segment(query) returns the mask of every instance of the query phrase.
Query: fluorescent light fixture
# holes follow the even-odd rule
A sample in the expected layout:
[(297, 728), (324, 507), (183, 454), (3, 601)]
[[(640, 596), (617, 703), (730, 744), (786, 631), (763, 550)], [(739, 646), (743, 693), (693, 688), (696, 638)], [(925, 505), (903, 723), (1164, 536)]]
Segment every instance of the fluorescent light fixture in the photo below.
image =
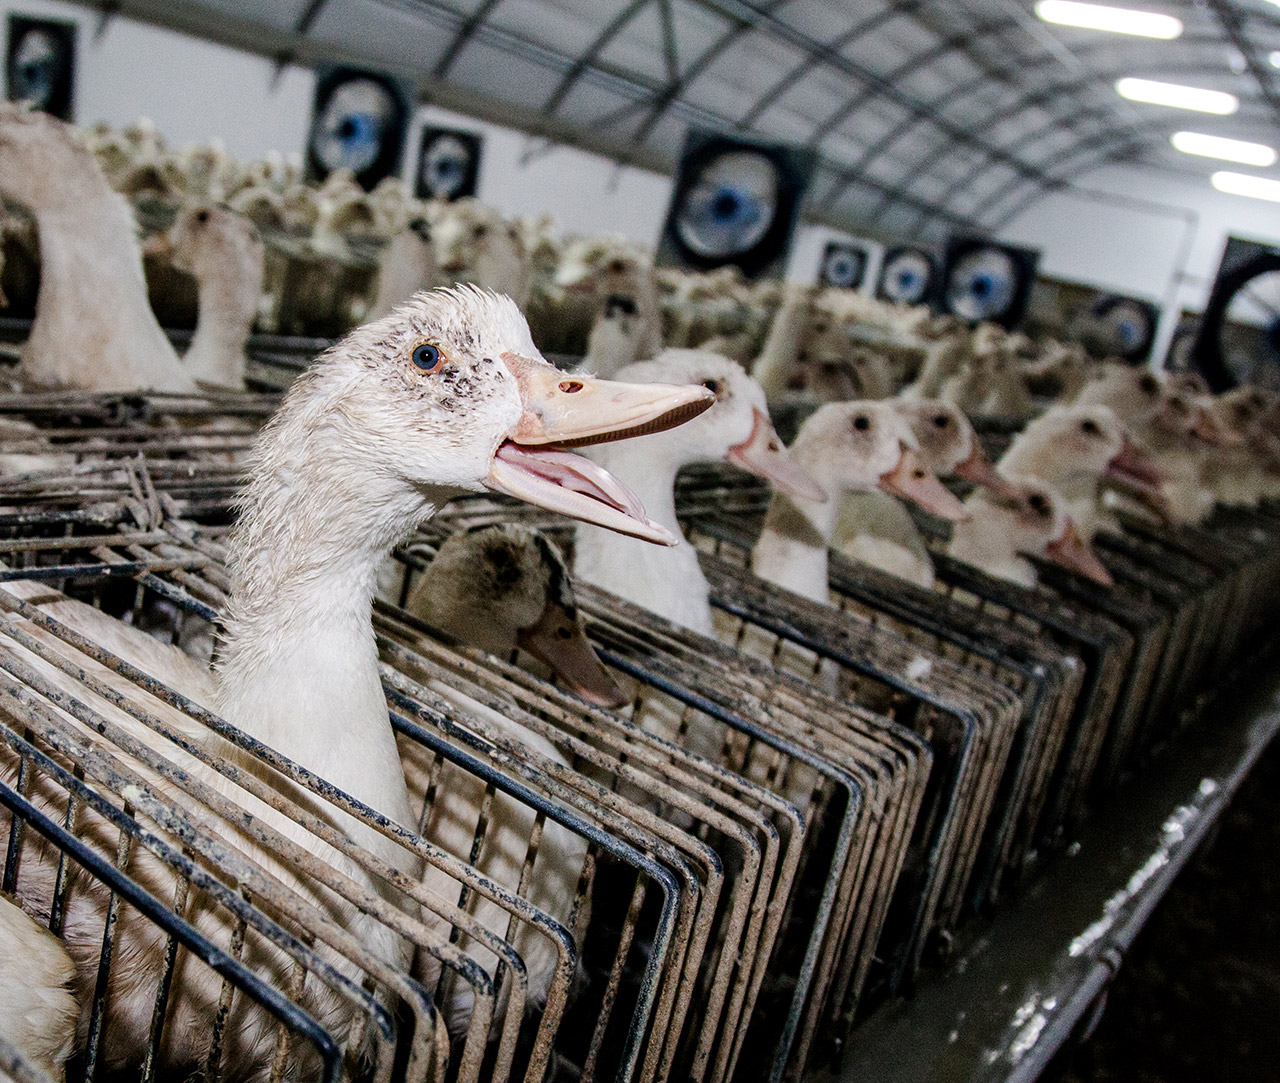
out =
[(1219, 159), (1257, 167), (1269, 167), (1277, 161), (1276, 149), (1266, 145), (1189, 131), (1178, 131), (1171, 136), (1172, 145), (1183, 153)]
[(1067, 0), (1040, 0), (1035, 6), (1035, 13), (1044, 21), (1062, 25), (1168, 40), (1178, 38), (1183, 30), (1183, 23), (1173, 16), (1138, 10)]
[(1271, 201), (1280, 202), (1280, 181), (1227, 171), (1214, 172), (1211, 178), (1213, 187), (1224, 193)]
[(1234, 95), (1224, 92), (1138, 78), (1122, 78), (1115, 85), (1118, 93), (1129, 100), (1227, 116), (1237, 111), (1240, 102)]
[(1280, 68), (1280, 50), (1271, 51), (1269, 55), (1269, 61), (1272, 67)]

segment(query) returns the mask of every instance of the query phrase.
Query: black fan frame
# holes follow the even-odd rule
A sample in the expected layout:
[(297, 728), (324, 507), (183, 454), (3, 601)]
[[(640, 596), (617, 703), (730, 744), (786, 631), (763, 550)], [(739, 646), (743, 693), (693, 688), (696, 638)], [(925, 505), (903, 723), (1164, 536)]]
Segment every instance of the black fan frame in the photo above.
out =
[(344, 65), (319, 65), (316, 70), (316, 84), (306, 146), (306, 169), (308, 180), (321, 183), (331, 172), (319, 159), (313, 148), (318, 122), (331, 95), (343, 83), (358, 79), (376, 82), (387, 90), (397, 109), (397, 115), (388, 126), (388, 135), (377, 157), (371, 165), (354, 176), (357, 181), (367, 192), (388, 176), (399, 174), (405, 146), (408, 126), (412, 116), (414, 97), (410, 84), (405, 80), (387, 72)]
[(1010, 330), (1016, 329), (1021, 323), (1026, 313), (1035, 278), (1040, 254), (1038, 250), (1002, 243), (979, 237), (961, 236), (948, 240), (944, 256), (942, 273), (938, 277), (934, 304), (939, 310), (954, 314), (948, 303), (948, 285), (959, 262), (973, 253), (985, 249), (999, 250), (1008, 256), (1013, 264), (1016, 280), (1012, 299), (1003, 313), (986, 317), (986, 322), (996, 323)]
[(8, 15), (5, 75), (7, 100), (14, 101), (13, 68), (16, 53), (22, 39), (33, 30), (41, 31), (56, 39), (64, 50), (65, 68), (50, 99), (42, 109), (49, 115), (68, 122), (73, 121), (77, 38), (77, 24), (68, 20), (40, 18), (13, 12)]
[[(735, 264), (746, 277), (753, 279), (783, 273), (805, 195), (817, 160), (815, 152), (800, 148), (724, 135), (692, 128), (686, 138), (684, 149), (674, 180), (671, 199), (660, 239), (659, 258), (661, 262), (680, 265), (695, 270), (706, 271)], [(778, 201), (774, 218), (765, 234), (750, 249), (725, 257), (708, 257), (690, 249), (680, 236), (677, 226), (682, 199), (693, 183), (714, 159), (727, 153), (756, 153), (773, 164), (778, 180)]]
[(1161, 310), (1157, 305), (1144, 299), (1124, 295), (1107, 293), (1100, 296), (1091, 307), (1091, 316), (1104, 320), (1112, 310), (1121, 305), (1137, 307), (1143, 311), (1147, 321), (1147, 333), (1139, 344), (1127, 350), (1117, 352), (1117, 356), (1129, 364), (1141, 364), (1148, 360), (1156, 338)]
[(1201, 373), (1215, 392), (1228, 390), (1238, 383), (1227, 364), (1222, 338), (1227, 313), (1234, 298), (1252, 280), (1266, 273), (1280, 272), (1280, 247), (1229, 236), (1220, 264), (1219, 270), (1201, 319), (1191, 354), (1193, 367)]
[[(483, 147), (483, 137), (477, 132), (429, 124), (422, 127), (415, 173), (415, 196), (421, 199), (442, 198), (450, 201), (475, 196), (478, 188), (479, 171)], [(466, 147), (470, 157), (465, 177), (458, 190), (452, 195), (448, 196), (435, 192), (427, 182), (424, 165), (426, 152), (438, 140), (445, 137), (456, 139)]]
[[(870, 262), (870, 253), (863, 245), (851, 242), (831, 240), (826, 243), (819, 267), (819, 281), (820, 285), (838, 288), (859, 289), (865, 283)], [(827, 276), (827, 267), (831, 258), (838, 253), (844, 253), (856, 259), (859, 265), (855, 281), (848, 284), (832, 283)]]
[(938, 286), (940, 262), (936, 253), (917, 245), (897, 245), (886, 250), (882, 259), (877, 279), (875, 294), (876, 299), (894, 301), (885, 290), (886, 276), (892, 264), (900, 255), (910, 252), (918, 253), (927, 260), (930, 269), (928, 282), (920, 300), (914, 304), (933, 304)]

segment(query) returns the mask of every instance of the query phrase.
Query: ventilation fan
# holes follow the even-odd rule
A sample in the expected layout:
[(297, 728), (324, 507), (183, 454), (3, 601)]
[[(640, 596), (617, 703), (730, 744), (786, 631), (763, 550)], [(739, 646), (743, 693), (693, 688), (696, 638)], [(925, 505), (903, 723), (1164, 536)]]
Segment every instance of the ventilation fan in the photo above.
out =
[(868, 261), (868, 254), (865, 248), (858, 245), (832, 241), (827, 243), (823, 255), (819, 277), (820, 285), (851, 289), (858, 289), (863, 283), (866, 273)]
[(345, 67), (323, 67), (317, 68), (317, 82), (307, 153), (308, 173), (313, 180), (321, 181), (338, 169), (349, 169), (364, 188), (369, 189), (399, 169), (413, 96), (407, 83), (384, 73)]
[(1165, 356), (1163, 367), (1166, 371), (1179, 373), (1193, 371), (1195, 367), (1193, 351), (1199, 333), (1200, 317), (1183, 310)]
[(934, 255), (925, 249), (910, 247), (901, 247), (888, 250), (882, 264), (876, 292), (878, 298), (896, 303), (916, 305), (928, 302), (933, 294), (937, 272), (937, 264)]
[(34, 108), (64, 120), (71, 120), (74, 83), (76, 28), (75, 23), (53, 20), (46, 20), (11, 14), (8, 21), (8, 37), (6, 75), (8, 100), (27, 102)]
[(1280, 386), (1280, 248), (1230, 236), (1192, 350), (1193, 363), (1217, 392), (1239, 383), (1252, 382), (1274, 387)]
[(789, 250), (800, 208), (816, 160), (813, 153), (779, 145), (765, 144), (698, 131), (690, 131), (677, 173), (659, 252), (661, 260), (703, 270), (735, 264), (749, 277), (781, 272)]
[(473, 132), (430, 126), (425, 126), (422, 131), (415, 190), (418, 198), (437, 198), (450, 201), (476, 194), (482, 141), (480, 136)]
[(1105, 294), (1096, 300), (1090, 311), (1092, 330), (1106, 354), (1134, 364), (1147, 361), (1154, 341), (1159, 317), (1159, 308), (1147, 301), (1119, 295)]
[(1038, 253), (1032, 250), (999, 244), (976, 238), (952, 238), (947, 247), (940, 296), (944, 310), (969, 321), (992, 321), (1010, 329), (1017, 326), (1025, 312), (1035, 275)]

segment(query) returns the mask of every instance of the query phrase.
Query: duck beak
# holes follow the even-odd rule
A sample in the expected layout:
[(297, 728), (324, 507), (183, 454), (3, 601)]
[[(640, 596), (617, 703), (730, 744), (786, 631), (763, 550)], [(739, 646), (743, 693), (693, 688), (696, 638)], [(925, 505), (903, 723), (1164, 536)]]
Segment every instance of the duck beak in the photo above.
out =
[(953, 522), (963, 522), (971, 520), (971, 515), (958, 498), (953, 495), (923, 463), (915, 451), (904, 447), (897, 465), (879, 478), (879, 488), (895, 496), (914, 502), (928, 512)]
[(747, 440), (731, 448), (726, 455), (727, 461), (771, 482), (774, 487), (791, 496), (815, 502), (826, 502), (827, 494), (810, 474), (790, 458), (767, 415), (757, 408), (753, 408), (753, 428)]
[(148, 236), (142, 243), (141, 250), (143, 255), (152, 257), (162, 260), (170, 260), (173, 254), (173, 248), (172, 239), (168, 230)]
[(586, 701), (597, 706), (615, 708), (624, 705), (629, 699), (597, 656), (579, 621), (564, 606), (550, 601), (536, 625), (517, 632), (517, 642), (520, 647), (552, 668), (566, 686)]
[(1239, 434), (1219, 427), (1211, 413), (1201, 405), (1195, 408), (1194, 421), (1189, 433), (1195, 440), (1209, 447), (1239, 447), (1244, 441)]
[(573, 518), (658, 544), (675, 545), (679, 538), (666, 528), (648, 518), (638, 499), (628, 488), (597, 464), (559, 448), (585, 445), (663, 431), (702, 413), (715, 399), (707, 388), (654, 384), (625, 384), (585, 377), (569, 376), (545, 362), (509, 353), (501, 359), (517, 380), (524, 408), (515, 430), (496, 450), (485, 485), (489, 489)]
[(1062, 534), (1047, 545), (1045, 552), (1047, 557), (1056, 563), (1092, 581), (1108, 587), (1114, 585), (1113, 578), (1094, 552), (1080, 536), (1073, 521), (1068, 517)]
[(1157, 496), (1164, 478), (1150, 457), (1126, 436), (1120, 452), (1108, 464), (1104, 474), (1109, 477), (1126, 485), (1139, 492)]
[(714, 394), (703, 386), (661, 384), (629, 384), (564, 373), (546, 362), (506, 352), (501, 359), (516, 378), (525, 409), (511, 440), (527, 445), (554, 444), (562, 448), (577, 447), (660, 432), (693, 419), (714, 404)]
[(973, 451), (969, 457), (954, 468), (955, 475), (976, 485), (983, 486), (999, 497), (1015, 499), (1020, 491), (1001, 475), (987, 457), (975, 435), (973, 443)]

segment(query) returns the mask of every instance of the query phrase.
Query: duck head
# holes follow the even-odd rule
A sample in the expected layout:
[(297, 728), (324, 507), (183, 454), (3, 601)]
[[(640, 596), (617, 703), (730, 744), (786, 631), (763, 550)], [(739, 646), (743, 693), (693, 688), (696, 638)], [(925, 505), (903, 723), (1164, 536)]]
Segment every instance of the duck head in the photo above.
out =
[(100, 201), (109, 190), (105, 176), (92, 151), (76, 137), (70, 125), (23, 105), (0, 104), (0, 193), (36, 213), (81, 211), (87, 206), (100, 206)]
[(825, 501), (826, 493), (814, 478), (789, 456), (769, 417), (764, 392), (737, 362), (712, 352), (688, 349), (667, 349), (653, 360), (631, 364), (618, 372), (622, 378), (656, 386), (652, 381), (701, 385), (712, 397), (713, 404), (706, 413), (663, 441), (679, 457), (681, 463), (726, 460), (766, 480), (786, 494), (813, 501)]
[(372, 467), (395, 493), (415, 489), (438, 499), (437, 490), (492, 491), (649, 541), (675, 544), (670, 532), (649, 520), (633, 494), (603, 469), (566, 449), (663, 430), (688, 420), (710, 407), (715, 397), (705, 387), (619, 383), (565, 374), (541, 358), (519, 309), (509, 298), (465, 286), (420, 293), (385, 317), (354, 331), (296, 383), (287, 400), (289, 406), (318, 390), (313, 414), (301, 404), (288, 412), (298, 423), (310, 424), (309, 442), (324, 441), (324, 431), (333, 435), (327, 455), (341, 455), (353, 443), (351, 479)]
[(953, 475), (1003, 494), (1012, 495), (1010, 484), (995, 468), (986, 455), (974, 427), (960, 407), (938, 400), (895, 400), (892, 405), (907, 421), (918, 442), (922, 460), (936, 474), (943, 477)]
[(557, 547), (540, 533), (519, 524), (498, 524), (461, 532), (447, 539), (424, 574), (409, 603), (410, 612), (463, 641), (503, 658), (520, 648), (552, 668), (568, 687), (590, 702), (602, 706), (618, 706), (626, 700), (616, 682), (598, 658), (587, 636), (563, 557)]
[(1077, 405), (1052, 408), (1030, 424), (1014, 441), (999, 463), (1003, 474), (1038, 477), (1053, 483), (1061, 483), (1077, 478), (1108, 478), (1147, 496), (1158, 496), (1163, 477), (1150, 458), (1135, 444), (1126, 427), (1106, 405)]
[(889, 401), (857, 401), (824, 405), (806, 420), (793, 447), (803, 451), (803, 461), (813, 467), (824, 487), (842, 493), (879, 490), (915, 503), (933, 514), (957, 522), (969, 518), (963, 504), (943, 486), (921, 457), (919, 443), (909, 424)]

